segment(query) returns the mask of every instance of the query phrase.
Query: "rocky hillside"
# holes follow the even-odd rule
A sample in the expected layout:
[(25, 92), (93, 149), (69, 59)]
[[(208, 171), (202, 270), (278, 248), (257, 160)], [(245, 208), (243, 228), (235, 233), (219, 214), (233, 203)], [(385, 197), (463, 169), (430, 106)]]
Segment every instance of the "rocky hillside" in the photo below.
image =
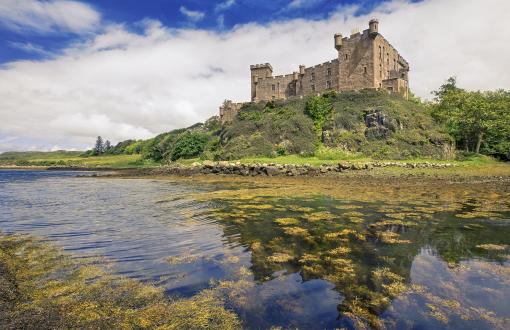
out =
[(380, 159), (433, 158), (450, 158), (453, 152), (451, 138), (438, 127), (429, 115), (424, 105), (382, 92), (367, 90), (357, 92), (330, 93), (320, 96), (280, 101), (248, 103), (242, 107), (233, 122), (221, 126), (217, 117), (212, 117), (205, 123), (161, 134), (152, 139), (144, 141), (123, 141), (109, 151), (114, 154), (125, 153), (141, 153), (144, 158), (156, 161), (173, 161), (184, 158), (199, 158), (213, 160), (233, 160), (248, 157), (270, 157), (295, 154), (309, 156), (321, 154), (326, 159), (333, 159), (365, 156)]
[[(282, 101), (251, 103), (243, 107), (234, 121), (222, 129), (220, 142), (221, 150), (219, 154), (221, 159), (235, 159), (247, 156), (257, 155), (272, 156), (286, 154), (295, 154), (312, 155), (322, 146), (335, 150), (378, 158), (387, 158), (400, 159), (421, 157), (446, 158), (452, 156), (451, 138), (438, 127), (427, 113), (425, 107), (418, 103), (404, 100), (397, 96), (393, 96), (383, 92), (366, 90), (358, 92), (331, 93), (319, 97)], [(310, 114), (308, 107), (315, 101), (323, 101), (321, 106), (330, 108), (325, 110), (322, 122), (318, 124)]]

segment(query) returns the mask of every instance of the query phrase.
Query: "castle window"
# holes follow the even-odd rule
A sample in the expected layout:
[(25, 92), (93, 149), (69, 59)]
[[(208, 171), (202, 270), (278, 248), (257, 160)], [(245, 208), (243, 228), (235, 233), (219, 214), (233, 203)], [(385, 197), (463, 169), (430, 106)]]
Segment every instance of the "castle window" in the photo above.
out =
[(311, 74), (311, 81), (314, 81), (315, 79), (315, 74), (313, 71)]
[(332, 88), (331, 87), (331, 82), (329, 81), (326, 82), (327, 88), (328, 89)]
[(348, 58), (348, 54), (345, 54), (345, 60), (349, 59)]
[(272, 84), (272, 91), (275, 91), (275, 84)]
[(314, 91), (315, 91), (315, 86), (313, 83), (311, 86), (311, 90)]
[(362, 68), (364, 69), (364, 74), (367, 74), (367, 67)]
[(380, 78), (382, 78), (382, 70), (380, 70)]
[(331, 68), (327, 68), (327, 76), (331, 76)]

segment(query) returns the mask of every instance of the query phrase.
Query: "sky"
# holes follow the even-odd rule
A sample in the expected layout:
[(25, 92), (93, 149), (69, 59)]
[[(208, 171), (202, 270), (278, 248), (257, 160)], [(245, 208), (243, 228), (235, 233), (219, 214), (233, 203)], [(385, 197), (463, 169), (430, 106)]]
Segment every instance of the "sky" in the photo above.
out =
[(145, 139), (167, 131), (201, 122), (218, 113), (218, 107), (223, 100), (248, 101), (250, 97), (249, 64), (271, 62), (275, 75), (295, 72), (301, 63), (309, 66), (334, 59), (333, 35), (338, 32), (347, 37), (353, 29), (365, 30), (371, 17), (379, 19), (379, 31), (410, 64), (410, 87), (413, 93), (426, 99), (450, 76), (456, 76), (460, 87), (476, 90), (510, 89), (510, 27), (507, 16), (510, 11), (510, 0), (388, 0), (344, 1), (322, 0), (187, 0), (102, 0), (86, 1), (64, 0), (0, 0), (0, 152), (18, 150), (83, 150), (92, 147), (98, 134), (114, 143), (127, 139)]

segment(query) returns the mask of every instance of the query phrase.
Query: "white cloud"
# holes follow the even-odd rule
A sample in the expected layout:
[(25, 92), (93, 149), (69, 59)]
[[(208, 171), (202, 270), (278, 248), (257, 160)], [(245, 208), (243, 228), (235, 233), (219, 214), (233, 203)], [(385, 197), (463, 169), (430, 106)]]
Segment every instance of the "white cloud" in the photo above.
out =
[(236, 4), (236, 0), (226, 0), (226, 1), (219, 3), (215, 8), (215, 12), (221, 12), (226, 10), (230, 8), (234, 5)]
[(195, 23), (200, 21), (205, 17), (205, 13), (200, 11), (195, 11), (187, 9), (185, 6), (181, 6), (179, 10), (180, 10), (181, 14), (182, 14), (188, 18), (191, 21)]
[(297, 9), (308, 8), (313, 6), (324, 0), (293, 0), (287, 5), (287, 9), (292, 10)]
[(66, 32), (79, 33), (83, 33), (92, 31), (96, 29), (101, 18), (99, 13), (88, 5), (76, 1), (60, 0), (41, 1), (33, 0), (2, 0), (0, 3), (0, 25), (19, 32), (24, 32), (28, 31), (40, 33)]
[(20, 42), (8, 42), (8, 45), (12, 48), (14, 48), (22, 50), (25, 52), (30, 53), (37, 54), (45, 56), (52, 56), (53, 54), (42, 47), (38, 45), (27, 42), (26, 43)]
[(224, 20), (224, 16), (225, 15), (222, 14), (218, 15), (218, 16), (216, 20), (218, 29), (220, 30), (224, 30), (225, 28)]
[(363, 16), (353, 16), (351, 7), (342, 9), (326, 19), (309, 21), (301, 19), (271, 23), (267, 25), (248, 24), (220, 33), (189, 29), (173, 30), (166, 28), (156, 21), (144, 21), (144, 33), (138, 34), (129, 31), (122, 25), (111, 26), (87, 42), (74, 45), (52, 59), (39, 62), (22, 61), (11, 63), (0, 70), (0, 136), (18, 137), (8, 143), (11, 147), (29, 145), (20, 139), (30, 140), (30, 145), (72, 147), (81, 148), (93, 145), (96, 136), (100, 135), (115, 142), (130, 138), (143, 138), (176, 128), (187, 126), (217, 114), (219, 105), (225, 97), (242, 102), (250, 99), (249, 64), (271, 62), (277, 75), (297, 70), (299, 64), (313, 65), (335, 58), (336, 54), (332, 41), (334, 33), (340, 32), (346, 35), (355, 27), (366, 28), (370, 18), (376, 17), (380, 20), (379, 30), (411, 64), (410, 85), (415, 94), (426, 97), (449, 76), (456, 75), (460, 86), (470, 89), (483, 89), (510, 88), (510, 75), (505, 74), (510, 53), (510, 44), (501, 40), (510, 40), (510, 30), (506, 25), (506, 13), (510, 11), (510, 1), (494, 0), (489, 7), (484, 1), (444, 0), (429, 0), (417, 3), (398, 0), (382, 6)]

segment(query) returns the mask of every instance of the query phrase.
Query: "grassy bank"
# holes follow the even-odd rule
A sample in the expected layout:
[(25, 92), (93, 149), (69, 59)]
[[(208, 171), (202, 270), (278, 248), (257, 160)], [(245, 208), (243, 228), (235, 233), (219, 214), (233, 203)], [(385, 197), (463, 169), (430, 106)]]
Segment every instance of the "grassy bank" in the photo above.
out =
[(36, 155), (23, 157), (7, 158), (0, 158), (0, 166), (7, 167), (51, 167), (55, 166), (68, 167), (88, 167), (92, 168), (96, 167), (115, 168), (134, 168), (155, 166), (154, 162), (147, 160), (142, 160), (141, 155), (137, 154), (129, 155), (113, 155), (97, 156), (83, 157), (79, 155), (56, 155), (52, 153), (39, 153)]
[[(354, 154), (324, 152), (308, 157), (296, 155), (290, 155), (274, 157), (248, 157), (231, 161), (246, 164), (287, 164), (320, 166), (324, 164), (332, 165), (340, 163), (359, 164), (378, 162), (405, 163), (455, 164), (455, 167), (436, 169), (438, 168), (413, 169), (397, 167), (388, 167), (370, 171), (370, 175), (402, 175), (411, 174), (442, 175), (483, 176), (510, 176), (510, 163), (501, 162), (487, 156), (473, 155), (456, 160), (443, 160), (420, 158), (401, 160), (386, 160), (374, 159)], [(0, 159), (0, 167), (21, 168), (69, 167), (127, 169), (143, 169), (167, 165), (172, 165), (190, 166), (194, 163), (204, 163), (200, 158), (182, 159), (172, 163), (156, 162), (142, 159), (140, 155), (112, 155), (84, 157), (60, 155), (60, 158), (51, 153), (47, 155), (37, 153), (36, 157), (9, 159)]]
[(60, 250), (35, 239), (24, 236), (7, 235), (0, 233), (0, 328), (6, 329), (156, 329), (236, 329), (241, 327), (236, 315), (223, 307), (223, 299), (217, 290), (205, 290), (189, 299), (178, 299), (168, 300), (160, 289), (132, 280), (109, 274), (103, 269), (95, 265), (93, 260), (72, 259)]

